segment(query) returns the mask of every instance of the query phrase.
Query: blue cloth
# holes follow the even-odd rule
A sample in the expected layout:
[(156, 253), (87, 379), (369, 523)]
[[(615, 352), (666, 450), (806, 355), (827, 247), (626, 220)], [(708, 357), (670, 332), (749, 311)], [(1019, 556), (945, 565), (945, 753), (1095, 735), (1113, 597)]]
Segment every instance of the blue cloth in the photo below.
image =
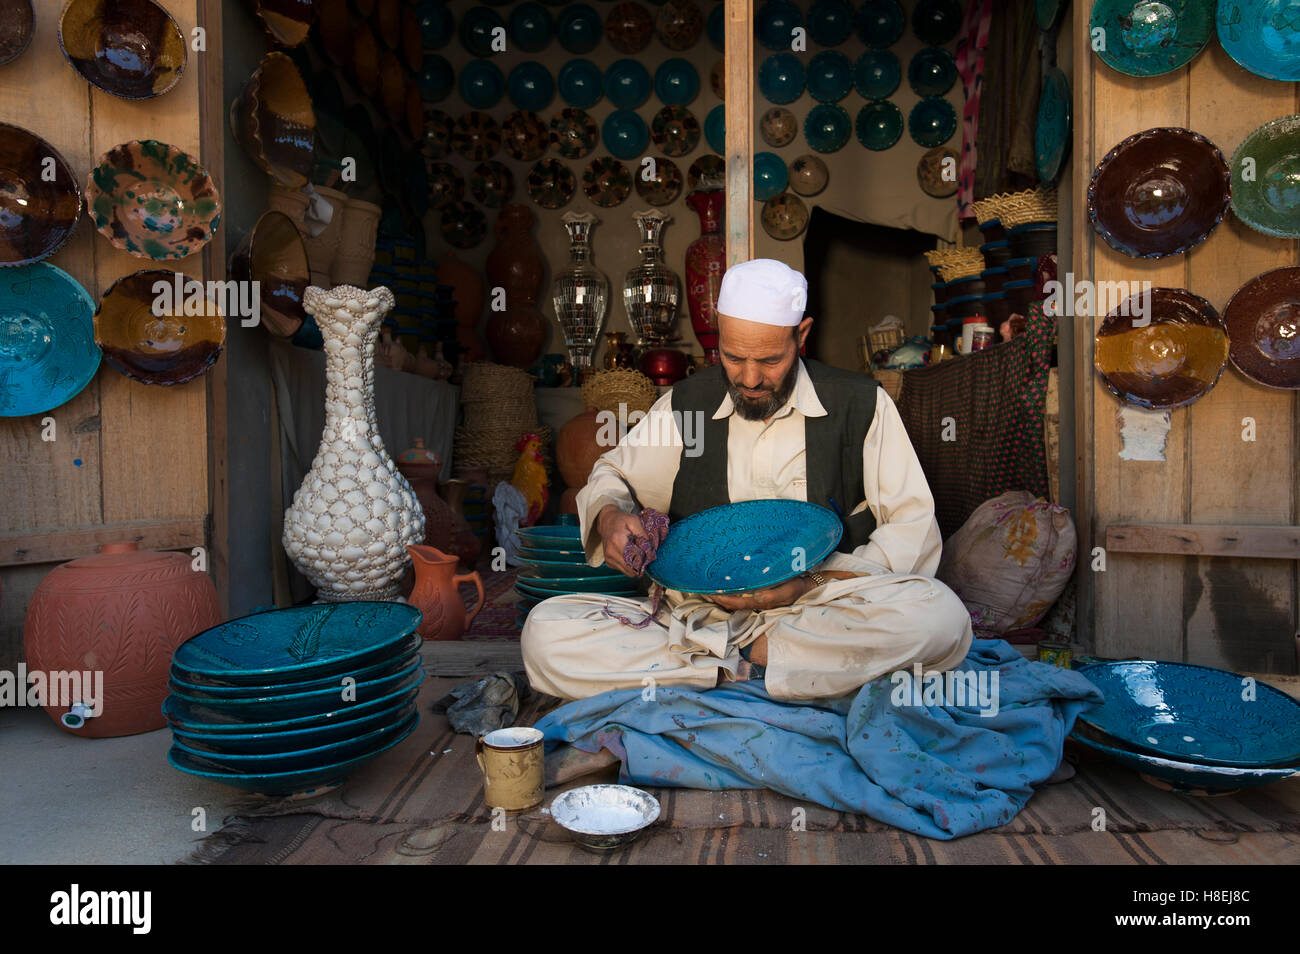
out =
[(766, 788), (842, 811), (863, 814), (908, 831), (939, 839), (950, 839), (1008, 823), (1059, 765), (1065, 739), (1080, 711), (1103, 701), (1102, 693), (1080, 674), (1027, 660), (1005, 641), (976, 639), (966, 660), (954, 672), (971, 674), (987, 691), (982, 699), (924, 696), (928, 680), (893, 674), (836, 699), (790, 702), (772, 699), (759, 681), (729, 683), (707, 691), (662, 687), (611, 691), (559, 707), (535, 724), (545, 735), (548, 753), (566, 743), (591, 753), (606, 748), (622, 759), (621, 782), (639, 785), (709, 789)]

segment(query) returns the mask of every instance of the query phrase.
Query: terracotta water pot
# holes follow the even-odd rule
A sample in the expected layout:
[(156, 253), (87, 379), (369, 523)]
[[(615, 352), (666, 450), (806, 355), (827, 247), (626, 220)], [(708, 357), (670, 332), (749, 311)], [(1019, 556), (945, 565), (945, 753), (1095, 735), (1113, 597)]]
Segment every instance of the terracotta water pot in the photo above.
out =
[(452, 298), (456, 301), (455, 314), (458, 325), (467, 326), (472, 330), (476, 325), (481, 314), (485, 293), (483, 278), (474, 268), (458, 259), (454, 252), (448, 251), (438, 261), (437, 278), (440, 283), (449, 285), (453, 287)]
[(425, 447), (423, 438), (414, 438), (412, 447), (398, 455), (395, 462), (398, 469), (410, 484), (424, 512), (426, 520), (426, 531), (423, 543), (448, 553), (455, 553), (456, 515), (438, 493), (438, 476), (441, 469), (441, 462), (437, 454)]
[(505, 310), (492, 313), (487, 324), (486, 335), (490, 349), (499, 363), (521, 368), (530, 367), (542, 353), (550, 334), (550, 326), (536, 305), (545, 279), (545, 258), (531, 231), (535, 218), (528, 206), (515, 203), (501, 208), (495, 228), (498, 242), (486, 260), (486, 273), (491, 286), (505, 288)]
[(29, 673), (102, 673), (102, 694), (93, 716), (85, 717), (76, 707), (77, 699), (53, 699), (44, 707), (52, 719), (74, 734), (91, 737), (123, 736), (163, 728), (161, 706), (168, 693), (168, 672), (173, 651), (189, 638), (221, 622), (221, 610), (215, 588), (208, 574), (194, 570), (189, 554), (139, 550), (135, 542), (104, 544), (99, 554), (77, 559), (55, 568), (41, 580), (30, 602), (24, 628), (24, 650)]
[(581, 414), (575, 416), (564, 425), (557, 438), (555, 451), (556, 463), (567, 487), (580, 488), (585, 485), (596, 460), (609, 448), (601, 446), (597, 440), (601, 429), (600, 412), (595, 408), (589, 408)]
[[(427, 640), (460, 640), (484, 605), (485, 595), (481, 578), (476, 571), (457, 575), (458, 558), (434, 547), (422, 545), (411, 545), (406, 548), (411, 556), (415, 572), (415, 584), (408, 601), (424, 615), (417, 631)], [(464, 581), (472, 581), (477, 587), (479, 601), (467, 615), (457, 585)]]

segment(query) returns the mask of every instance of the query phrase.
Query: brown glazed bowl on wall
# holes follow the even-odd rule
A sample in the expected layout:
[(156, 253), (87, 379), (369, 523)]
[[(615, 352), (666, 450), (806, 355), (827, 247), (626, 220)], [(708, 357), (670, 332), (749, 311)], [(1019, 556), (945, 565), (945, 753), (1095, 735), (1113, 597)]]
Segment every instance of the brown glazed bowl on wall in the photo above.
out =
[(61, 15), (58, 32), (61, 49), (72, 67), (92, 85), (115, 96), (128, 99), (144, 99), (163, 95), (178, 83), (186, 63), (187, 47), (179, 26), (166, 10), (151, 0), (70, 0)]
[(1088, 191), (1089, 217), (1096, 232), (1117, 251), (1136, 258), (1157, 258), (1182, 253), (1201, 243), (1220, 222), (1230, 201), (1230, 170), (1220, 150), (1204, 136), (1180, 127), (1155, 127), (1130, 136), (1114, 147), (1096, 167)]
[(259, 67), (244, 85), (240, 95), (231, 105), (230, 120), (233, 135), (257, 165), (280, 183), (290, 188), (300, 188), (308, 182), (315, 168), (315, 115), (307, 87), (291, 58), (284, 53), (272, 52), (264, 57)]
[(261, 324), (276, 337), (291, 338), (307, 320), (302, 301), (305, 290), (311, 282), (310, 262), (303, 237), (292, 219), (282, 212), (271, 210), (263, 214), (232, 256), (230, 265), (231, 277), (240, 282), (260, 282)]
[(1245, 283), (1234, 293), (1225, 310), (1224, 319), (1230, 338), (1230, 357), (1233, 364), (1243, 375), (1267, 387), (1300, 390), (1300, 266), (1286, 266), (1260, 274)]
[[(118, 279), (105, 293), (94, 315), (95, 337), (106, 361), (127, 377), (145, 384), (168, 386), (185, 383), (205, 373), (216, 361), (224, 347), (226, 324), (220, 303), (210, 299), (202, 289), (189, 290), (184, 275), (181, 280), (181, 296), (179, 302), (175, 293), (177, 272), (149, 268)], [(195, 308), (190, 296), (196, 299), (201, 295), (203, 300), (202, 311)]]
[[(0, 266), (28, 265), (42, 260), (60, 249), (74, 232), (82, 210), (82, 195), (72, 171), (63, 157), (44, 140), (21, 127), (0, 123)], [(54, 160), (54, 181), (46, 181), (42, 173), (47, 157)]]
[(255, 0), (255, 9), (270, 36), (282, 47), (291, 48), (299, 46), (308, 36), (314, 16), (313, 0)]
[(35, 18), (31, 0), (0, 0), (0, 67), (17, 59), (29, 46), (35, 31)]

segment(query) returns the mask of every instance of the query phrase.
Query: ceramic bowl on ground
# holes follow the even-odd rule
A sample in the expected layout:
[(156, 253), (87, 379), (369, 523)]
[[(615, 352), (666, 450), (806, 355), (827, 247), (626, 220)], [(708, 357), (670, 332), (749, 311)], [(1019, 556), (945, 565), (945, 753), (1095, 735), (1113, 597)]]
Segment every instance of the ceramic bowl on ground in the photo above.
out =
[(698, 144), (701, 136), (701, 128), (694, 115), (684, 107), (666, 106), (653, 117), (651, 127), (651, 138), (656, 147), (668, 157), (683, 157), (694, 151)]
[(506, 78), (498, 65), (490, 60), (472, 60), (462, 68), (458, 81), (458, 89), (463, 100), (473, 109), (489, 109), (500, 102), (505, 93)]
[(1222, 154), (1212, 142), (1196, 132), (1176, 127), (1155, 127), (1130, 136), (1114, 147), (1096, 167), (1088, 191), (1088, 212), (1094, 229), (1114, 250), (1138, 258), (1155, 258), (1182, 253), (1202, 242), (1219, 223), (1230, 201), (1230, 171)]
[(888, 100), (875, 100), (864, 105), (858, 113), (855, 124), (856, 135), (860, 143), (870, 150), (877, 151), (888, 149), (898, 142), (904, 128), (904, 120), (901, 112), (895, 104)]
[(650, 74), (639, 61), (631, 58), (623, 58), (612, 63), (604, 73), (604, 94), (617, 109), (635, 109), (644, 104), (649, 97), (652, 86)]
[(225, 732), (195, 731), (172, 726), (173, 738), (193, 750), (233, 755), (248, 754), (271, 754), (298, 751), (349, 739), (373, 730), (404, 721), (414, 709), (411, 701), (403, 701), (364, 715), (313, 727), (276, 732)]
[(514, 189), (514, 178), (510, 168), (503, 163), (495, 160), (490, 160), (475, 166), (470, 179), (470, 189), (475, 200), (487, 208), (500, 208), (513, 199)]
[[(27, 265), (42, 260), (60, 249), (74, 232), (82, 210), (82, 195), (71, 169), (61, 154), (41, 138), (20, 127), (0, 122), (0, 266)], [(47, 177), (46, 172), (52, 165), (53, 177)]]
[(548, 69), (537, 61), (527, 61), (517, 65), (511, 71), (506, 84), (510, 100), (517, 108), (537, 112), (547, 108), (555, 97), (555, 83)]
[(550, 139), (547, 125), (535, 112), (519, 110), (507, 117), (501, 128), (502, 143), (510, 156), (521, 161), (533, 161), (539, 158), (546, 152)]
[(699, 187), (703, 187), (706, 180), (721, 183), (720, 187), (725, 187), (726, 169), (725, 161), (718, 155), (706, 154), (694, 160), (688, 168), (687, 175), (687, 188), (693, 190)]
[(931, 96), (923, 99), (914, 106), (908, 117), (908, 129), (912, 139), (920, 145), (930, 148), (942, 145), (948, 141), (956, 131), (958, 123), (956, 111), (949, 101), (939, 96)]
[(283, 53), (273, 52), (264, 57), (258, 68), (244, 85), (240, 95), (232, 103), (230, 111), (231, 130), (235, 138), (259, 167), (281, 184), (294, 189), (300, 188), (309, 181), (315, 166), (315, 137), (316, 119), (307, 86), (293, 61)]
[(720, 155), (725, 155), (725, 108), (722, 104), (713, 108), (706, 117), (704, 125), (704, 132), (707, 143), (712, 150)]
[(807, 226), (809, 215), (806, 204), (795, 194), (784, 192), (766, 201), (763, 206), (760, 218), (764, 230), (773, 238), (784, 241), (792, 240), (802, 233)]
[(455, 249), (470, 249), (479, 246), (486, 236), (487, 228), (486, 216), (473, 202), (457, 201), (442, 206), (440, 213), (440, 234)]
[(567, 831), (580, 846), (596, 851), (614, 850), (632, 843), (640, 833), (658, 819), (660, 812), (659, 802), (648, 793), (628, 785), (598, 784), (574, 788), (559, 795), (551, 802), (550, 813), (555, 822)]
[(1035, 159), (1037, 171), (1041, 182), (1052, 182), (1058, 177), (1069, 149), (1071, 138), (1071, 114), (1070, 91), (1068, 80), (1063, 71), (1054, 67), (1045, 75), (1039, 102), (1035, 134)]
[(348, 760), (315, 768), (292, 772), (260, 774), (238, 774), (211, 770), (188, 754), (174, 746), (168, 751), (168, 762), (180, 771), (253, 793), (271, 796), (283, 796), (304, 794), (336, 787), (357, 770), (409, 736), (418, 723), (418, 715), (413, 715), (397, 734), (375, 749)]
[(513, 6), (508, 23), (508, 34), (513, 46), (528, 53), (537, 53), (543, 50), (550, 42), (554, 34), (555, 25), (551, 13), (541, 4), (533, 0)]
[(683, 189), (683, 177), (681, 171), (671, 159), (661, 158), (654, 162), (654, 175), (647, 179), (643, 173), (639, 172), (634, 176), (634, 182), (638, 196), (652, 206), (661, 207), (669, 205), (679, 197)]
[(698, 41), (704, 29), (704, 17), (694, 0), (668, 0), (662, 3), (656, 17), (655, 33), (665, 48), (677, 52), (688, 50)]
[(807, 558), (806, 566), (814, 566), (835, 549), (844, 529), (834, 511), (806, 501), (763, 499), (712, 507), (675, 522), (645, 572), (650, 578), (664, 587), (688, 593), (741, 593), (773, 586), (799, 575), (790, 558), (791, 547), (801, 547)]
[(591, 567), (584, 562), (578, 563), (566, 561), (518, 557), (519, 562), (525, 569), (522, 578), (528, 583), (530, 577), (555, 578), (610, 579), (620, 583), (624, 575), (608, 566)]
[(1092, 36), (1099, 29), (1105, 38), (1104, 48), (1095, 51), (1102, 61), (1115, 70), (1128, 76), (1149, 77), (1167, 73), (1186, 65), (1207, 45), (1214, 26), (1214, 0), (1167, 0), (1155, 3), (1144, 0), (1095, 0), (1091, 11), (1089, 29)]
[(797, 6), (789, 0), (765, 0), (754, 13), (755, 34), (763, 46), (771, 50), (790, 50), (794, 30), (803, 26), (802, 14)]
[(474, 56), (484, 58), (493, 56), (492, 42), (497, 29), (505, 30), (506, 25), (499, 13), (489, 7), (480, 5), (468, 8), (461, 16), (459, 27), (459, 38), (463, 47)]
[[(1231, 202), (1234, 213), (1251, 228), (1277, 238), (1300, 238), (1300, 114), (1272, 120), (1252, 131), (1235, 151), (1230, 167), (1232, 172)], [(1246, 156), (1253, 160), (1252, 175), (1248, 180), (1244, 174), (1247, 167)]]
[(66, 59), (84, 79), (101, 90), (125, 99), (143, 99), (163, 95), (177, 84), (186, 64), (187, 45), (178, 25), (168, 12), (152, 0), (71, 0), (64, 9), (59, 22), (59, 42)]
[(624, 163), (611, 157), (598, 157), (589, 162), (583, 174), (583, 189), (586, 196), (596, 205), (603, 208), (613, 207), (621, 204), (632, 191), (632, 173)]
[(452, 149), (464, 159), (477, 162), (492, 158), (500, 149), (502, 142), (502, 131), (493, 118), (485, 112), (474, 110), (462, 115), (455, 120), (452, 139)]
[(94, 378), (102, 354), (95, 344), (93, 320), (94, 302), (82, 286), (66, 272), (42, 262), (0, 271), (0, 363), (0, 417), (18, 417), (42, 413), (62, 405), (77, 395)]
[(565, 64), (560, 70), (557, 76), (557, 85), (561, 98), (569, 105), (577, 108), (588, 109), (595, 105), (604, 96), (604, 81), (601, 69), (587, 59), (574, 59)]
[(1157, 788), (1187, 795), (1220, 795), (1300, 776), (1300, 766), (1253, 769), (1206, 765), (1154, 756), (1128, 749), (1115, 740), (1080, 721), (1075, 726), (1070, 736), (1072, 740), (1135, 771), (1147, 782)]
[(219, 624), (187, 640), (173, 653), (173, 664), (187, 681), (223, 685), (268, 685), (331, 676), (375, 662), (398, 652), (419, 624), (421, 612), (406, 604), (360, 601), (297, 607), (254, 614)]
[(945, 147), (937, 147), (927, 151), (918, 162), (917, 167), (918, 184), (927, 195), (938, 198), (946, 198), (956, 193), (958, 187), (957, 176), (959, 157), (955, 150)]
[(545, 525), (521, 528), (517, 531), (522, 545), (533, 549), (554, 550), (581, 552), (583, 548), (580, 540), (578, 527), (569, 525)]
[(598, 46), (603, 33), (603, 26), (599, 13), (587, 3), (575, 3), (564, 7), (559, 15), (556, 28), (556, 35), (561, 46), (567, 51), (574, 54), (587, 54)]
[(817, 45), (828, 47), (838, 46), (846, 40), (852, 32), (854, 15), (853, 10), (847, 0), (816, 0), (810, 8), (807, 19), (808, 34)]
[(781, 147), (787, 145), (794, 140), (798, 132), (798, 120), (790, 110), (777, 106), (768, 109), (761, 117), (759, 127), (760, 134), (766, 144), (773, 147)]
[(1216, 14), (1218, 37), (1225, 51), (1243, 68), (1265, 78), (1282, 81), (1300, 81), (1300, 12), (1291, 0), (1219, 0)]
[(837, 104), (821, 103), (810, 110), (805, 120), (804, 133), (806, 141), (816, 152), (829, 153), (837, 151), (847, 143), (852, 131), (853, 124), (845, 110)]
[(214, 184), (205, 170), (175, 146), (153, 140), (139, 140), (118, 145), (105, 154), (90, 174), (85, 194), (87, 206), (98, 230), (116, 247), (138, 257), (164, 261), (184, 258), (202, 249), (216, 232), (221, 212), (221, 202)]
[(321, 713), (289, 719), (254, 721), (234, 717), (227, 712), (206, 708), (199, 704), (191, 704), (169, 695), (163, 705), (163, 716), (172, 729), (230, 737), (243, 736), (264, 736), (311, 728), (323, 728), (375, 714), (394, 707), (411, 705), (414, 701), (424, 677), (423, 671), (418, 671), (393, 691), (365, 702), (350, 704), (339, 701), (336, 708)]
[(557, 209), (563, 207), (572, 199), (576, 189), (576, 178), (571, 170), (557, 159), (537, 161), (530, 170), (527, 181), (527, 190), (530, 197), (540, 207), (546, 209)]
[(901, 81), (902, 69), (898, 57), (888, 50), (868, 50), (860, 55), (854, 66), (854, 82), (857, 90), (865, 99), (883, 99), (891, 95), (898, 87)]
[(1099, 663), (1080, 667), (1077, 671), (1102, 691), (1106, 702), (1083, 711), (1080, 720), (1120, 741), (1127, 748), (1163, 758), (1195, 763), (1243, 768), (1269, 768), (1300, 761), (1300, 702), (1265, 683), (1255, 683), (1252, 698), (1243, 700), (1244, 676), (1224, 670), (1176, 662), (1143, 660)]
[(825, 189), (829, 180), (829, 172), (826, 163), (815, 155), (806, 154), (797, 158), (790, 164), (788, 177), (791, 189), (800, 195), (805, 196), (817, 195)]
[(932, 46), (921, 49), (912, 59), (908, 68), (908, 77), (911, 88), (920, 96), (942, 96), (951, 89), (957, 77), (957, 71), (953, 55), (943, 47)]
[(416, 9), (424, 51), (435, 51), (445, 47), (455, 33), (455, 24), (453, 15), (445, 0), (421, 0)]
[(314, 19), (314, 7), (313, 0), (254, 0), (254, 8), (265, 29), (279, 46), (286, 48), (295, 48), (306, 40)]
[(688, 60), (676, 57), (664, 61), (656, 70), (654, 77), (654, 90), (660, 101), (669, 106), (688, 106), (698, 95), (700, 83), (698, 72)]
[(918, 0), (912, 14), (913, 33), (925, 43), (935, 46), (940, 46), (952, 40), (960, 30), (963, 16), (961, 6), (957, 0)]
[(649, 132), (645, 122), (637, 113), (629, 109), (618, 109), (609, 114), (602, 125), (601, 135), (605, 146), (614, 157), (622, 159), (632, 159), (640, 156), (645, 150), (649, 140)]
[(806, 82), (806, 72), (800, 60), (791, 53), (779, 53), (766, 57), (759, 70), (759, 87), (764, 97), (774, 104), (781, 105), (792, 103), (802, 95)]
[(753, 155), (753, 184), (754, 200), (763, 202), (784, 191), (789, 183), (788, 171), (784, 162), (777, 154), (770, 152), (758, 152)]
[(574, 108), (567, 108), (562, 110), (551, 119), (549, 127), (549, 141), (556, 149), (560, 156), (566, 159), (580, 159), (586, 157), (598, 144), (600, 136), (599, 127), (586, 111)]
[(224, 346), (226, 331), (223, 303), (209, 297), (201, 284), (193, 291), (184, 288), (179, 299), (175, 293), (177, 273), (152, 269), (129, 274), (114, 282), (105, 293), (94, 316), (95, 338), (106, 361), (121, 373), (141, 383), (166, 386), (184, 383), (206, 372), (218, 358)]
[(897, 41), (903, 34), (906, 22), (906, 15), (898, 0), (866, 0), (855, 17), (854, 27), (864, 44), (870, 49), (885, 49)]
[(610, 45), (619, 52), (626, 55), (633, 55), (641, 52), (649, 43), (654, 31), (654, 17), (642, 4), (635, 2), (620, 2), (613, 7), (605, 17), (605, 36)]
[(1254, 277), (1236, 291), (1225, 309), (1224, 320), (1230, 339), (1230, 359), (1238, 371), (1255, 381), (1268, 387), (1300, 390), (1300, 267), (1288, 266), (1269, 271)]
[[(1106, 317), (1096, 335), (1094, 364), (1106, 385), (1120, 400), (1142, 407), (1158, 409), (1181, 407), (1194, 402), (1212, 389), (1228, 360), (1229, 342), (1225, 325), (1210, 303), (1184, 289), (1154, 287), (1147, 308), (1138, 294), (1116, 306)], [(1144, 317), (1150, 320), (1148, 324), (1135, 326)], [(1014, 281), (1003, 287), (1012, 289)]]
[(0, 0), (0, 66), (6, 65), (19, 57), (29, 46), (35, 31), (35, 17), (31, 0)]
[(834, 50), (827, 50), (819, 53), (813, 57), (806, 71), (806, 84), (809, 94), (820, 102), (839, 102), (853, 87), (853, 64), (844, 54)]

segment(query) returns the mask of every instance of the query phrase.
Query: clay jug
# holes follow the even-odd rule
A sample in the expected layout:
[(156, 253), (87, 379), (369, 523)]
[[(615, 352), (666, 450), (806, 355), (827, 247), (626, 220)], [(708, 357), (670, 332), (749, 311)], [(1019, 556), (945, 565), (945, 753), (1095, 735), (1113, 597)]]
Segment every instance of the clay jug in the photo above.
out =
[(455, 514), (437, 492), (437, 481), (441, 466), (438, 455), (426, 448), (422, 438), (414, 438), (412, 447), (399, 454), (395, 462), (398, 469), (410, 484), (424, 512), (426, 520), (426, 532), (423, 543), (447, 552), (455, 552)]
[(452, 286), (454, 290), (452, 296), (456, 302), (454, 314), (459, 326), (467, 326), (472, 331), (477, 324), (482, 309), (485, 291), (483, 280), (475, 269), (458, 259), (454, 252), (447, 251), (439, 261), (437, 271), (437, 278), (440, 283)]
[[(415, 584), (408, 601), (424, 614), (417, 631), (427, 640), (460, 640), (483, 606), (485, 597), (482, 581), (477, 571), (457, 575), (457, 558), (429, 545), (409, 545), (407, 549), (412, 559), (415, 572)], [(467, 615), (457, 585), (463, 581), (473, 581), (477, 588), (479, 601)]]
[[(66, 698), (49, 700), (45, 708), (50, 717), (74, 734), (91, 737), (125, 736), (164, 727), (161, 705), (168, 694), (168, 672), (173, 651), (189, 638), (221, 622), (221, 610), (215, 588), (208, 574), (194, 570), (189, 553), (140, 551), (135, 542), (104, 544), (99, 554), (74, 560), (52, 570), (39, 582), (29, 605), (24, 628), (24, 652), (29, 673), (102, 673), (102, 697), (97, 700)], [(78, 708), (75, 703), (96, 701), (93, 714)]]

